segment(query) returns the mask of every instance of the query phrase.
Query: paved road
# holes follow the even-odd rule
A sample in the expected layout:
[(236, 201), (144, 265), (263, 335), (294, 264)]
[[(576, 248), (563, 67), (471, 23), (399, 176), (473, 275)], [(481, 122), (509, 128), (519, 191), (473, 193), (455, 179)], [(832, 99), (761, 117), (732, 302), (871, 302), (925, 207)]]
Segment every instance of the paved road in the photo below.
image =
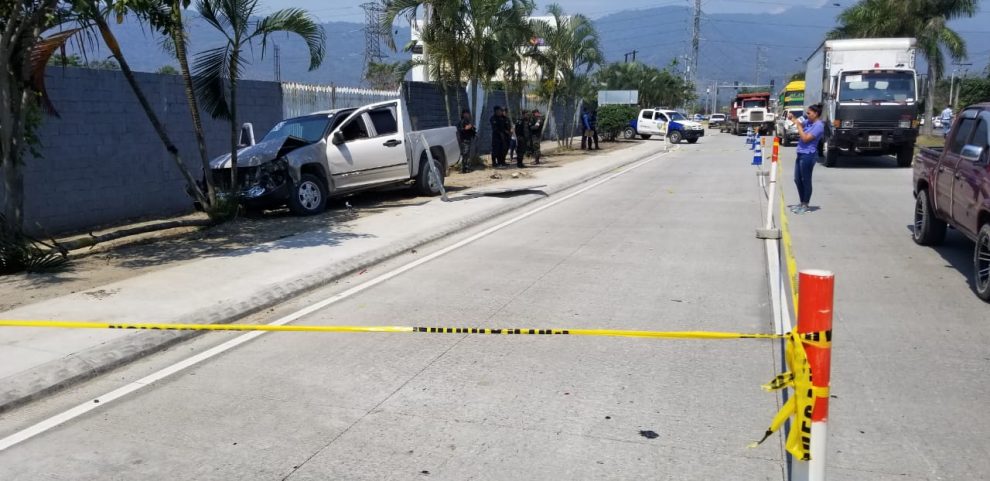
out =
[[(813, 206), (821, 206), (815, 213), (790, 217), (799, 268), (827, 268), (836, 272), (836, 306), (834, 326), (832, 393), (829, 428), (829, 480), (958, 480), (987, 479), (990, 474), (990, 420), (984, 415), (990, 395), (986, 379), (990, 366), (990, 306), (976, 297), (970, 284), (973, 244), (952, 230), (944, 246), (933, 249), (915, 245), (910, 237), (914, 202), (911, 190), (911, 169), (897, 169), (892, 158), (843, 159), (838, 168), (816, 167)], [(793, 149), (785, 149), (788, 204), (797, 198), (791, 181)]]
[[(78, 418), (0, 453), (0, 479), (240, 479), (289, 480), (364, 479), (578, 479), (779, 480), (784, 476), (779, 440), (751, 450), (745, 447), (762, 433), (777, 407), (777, 399), (758, 388), (775, 373), (771, 341), (668, 341), (599, 338), (485, 337), (378, 334), (349, 335), (277, 333), (264, 336)], [(756, 181), (739, 141), (726, 135), (706, 138), (401, 275), (305, 317), (300, 323), (323, 324), (580, 327), (768, 332), (770, 327), (763, 248), (752, 234), (761, 217)], [(2, 436), (234, 336), (212, 334), (5, 416), (0, 422)], [(289, 311), (443, 247), (427, 247), (279, 309)]]

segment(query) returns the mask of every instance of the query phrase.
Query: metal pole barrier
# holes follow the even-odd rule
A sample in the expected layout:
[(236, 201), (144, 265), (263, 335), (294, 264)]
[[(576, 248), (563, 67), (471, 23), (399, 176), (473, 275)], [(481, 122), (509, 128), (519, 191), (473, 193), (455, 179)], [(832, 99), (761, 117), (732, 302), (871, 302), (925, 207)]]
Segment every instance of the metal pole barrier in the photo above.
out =
[(420, 132), (420, 140), (425, 148), (424, 150), (427, 156), (427, 162), (430, 172), (431, 177), (438, 185), (441, 195), (442, 201), (449, 202), (447, 194), (445, 190), (443, 176), (440, 175), (433, 156), (430, 150), (430, 146), (424, 134)]
[(810, 452), (811, 459), (807, 464), (807, 481), (825, 481), (825, 474), (828, 408), (829, 398), (827, 393), (830, 383), (830, 369), (834, 290), (834, 275), (831, 271), (817, 270), (806, 270), (799, 273), (799, 298), (797, 331), (802, 334), (811, 334), (820, 333), (817, 342), (805, 342), (804, 346), (811, 371), (813, 386), (825, 393), (816, 397), (811, 415)]
[(769, 182), (768, 205), (765, 225), (765, 229), (769, 230), (773, 228), (773, 220), (774, 204), (776, 196), (775, 194), (778, 169), (779, 150), (780, 144), (779, 138), (774, 137), (772, 154), (771, 159)]

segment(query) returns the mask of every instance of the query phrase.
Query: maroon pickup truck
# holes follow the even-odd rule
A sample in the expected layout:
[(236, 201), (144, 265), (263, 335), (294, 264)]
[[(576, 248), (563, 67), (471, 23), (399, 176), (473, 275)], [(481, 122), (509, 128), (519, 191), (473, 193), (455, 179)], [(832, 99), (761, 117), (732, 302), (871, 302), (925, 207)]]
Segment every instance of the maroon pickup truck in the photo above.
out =
[(914, 241), (921, 245), (937, 245), (944, 240), (947, 224), (975, 241), (973, 282), (977, 295), (985, 301), (990, 301), (990, 135), (990, 102), (965, 108), (957, 118), (942, 148), (922, 148), (914, 163), (914, 192), (916, 199), (913, 235)]

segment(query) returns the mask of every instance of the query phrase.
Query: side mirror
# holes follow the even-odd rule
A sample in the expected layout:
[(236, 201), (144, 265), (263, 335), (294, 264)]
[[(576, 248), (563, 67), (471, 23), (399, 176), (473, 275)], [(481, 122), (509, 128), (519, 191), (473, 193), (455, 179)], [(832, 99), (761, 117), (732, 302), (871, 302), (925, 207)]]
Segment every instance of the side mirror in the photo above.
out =
[(960, 153), (960, 157), (965, 160), (975, 163), (978, 163), (982, 161), (982, 159), (984, 148), (979, 146), (973, 145), (965, 145), (962, 149)]
[(239, 141), (239, 145), (243, 147), (252, 146), (256, 144), (253, 128), (253, 124), (249, 123), (245, 123), (241, 125), (241, 129)]
[(331, 140), (334, 145), (339, 145), (344, 144), (345, 140), (342, 133), (339, 131), (333, 133), (332, 138)]

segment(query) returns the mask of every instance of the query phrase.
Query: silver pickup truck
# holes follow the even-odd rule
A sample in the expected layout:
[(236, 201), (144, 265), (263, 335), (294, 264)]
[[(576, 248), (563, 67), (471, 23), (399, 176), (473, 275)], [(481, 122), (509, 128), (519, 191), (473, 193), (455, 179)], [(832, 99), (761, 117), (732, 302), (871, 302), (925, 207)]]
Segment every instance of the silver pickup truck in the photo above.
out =
[[(458, 160), (459, 151), (455, 127), (446, 127), (413, 132), (404, 100), (396, 99), (356, 108), (325, 111), (285, 120), (273, 127), (260, 142), (238, 150), (238, 173), (239, 197), (245, 206), (253, 208), (271, 208), (286, 205), (297, 215), (312, 215), (324, 211), (328, 199), (379, 187), (412, 181), (419, 192), (425, 195), (438, 195), (448, 163)], [(229, 191), (231, 178), (230, 153), (211, 160), (212, 176), (220, 191)], [(432, 175), (426, 160), (432, 155), (440, 178)]]

